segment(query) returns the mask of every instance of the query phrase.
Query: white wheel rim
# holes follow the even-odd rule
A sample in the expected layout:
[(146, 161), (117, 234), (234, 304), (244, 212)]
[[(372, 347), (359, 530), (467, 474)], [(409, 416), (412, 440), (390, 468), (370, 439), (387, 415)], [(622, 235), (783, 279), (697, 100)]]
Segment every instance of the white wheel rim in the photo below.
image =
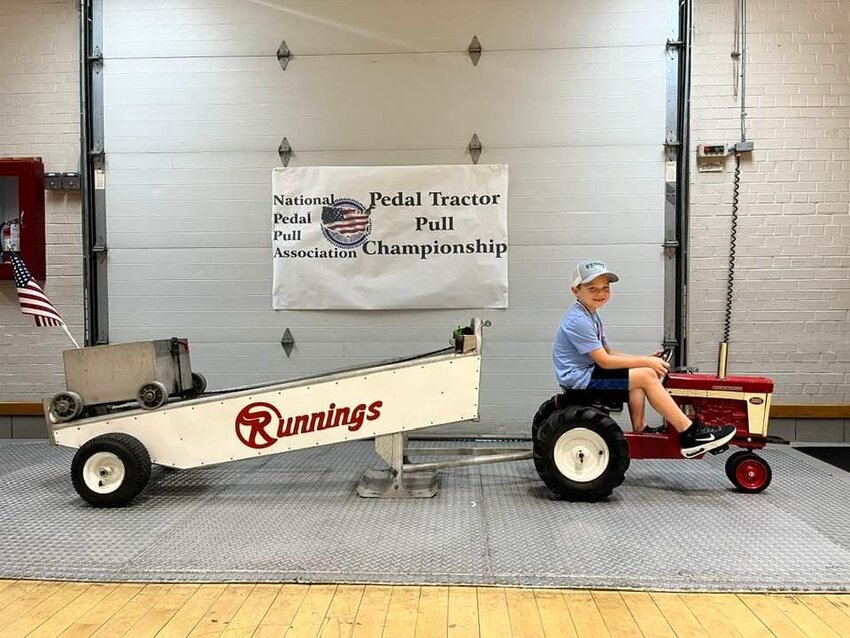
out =
[(91, 491), (100, 494), (109, 494), (118, 489), (125, 479), (125, 466), (121, 459), (113, 453), (107, 452), (97, 452), (88, 458), (84, 464), (82, 473), (85, 484)]
[(568, 430), (560, 436), (554, 447), (554, 462), (557, 468), (567, 479), (578, 482), (588, 482), (596, 479), (603, 474), (608, 466), (610, 459), (609, 449), (603, 438), (595, 432), (589, 429), (580, 427)]

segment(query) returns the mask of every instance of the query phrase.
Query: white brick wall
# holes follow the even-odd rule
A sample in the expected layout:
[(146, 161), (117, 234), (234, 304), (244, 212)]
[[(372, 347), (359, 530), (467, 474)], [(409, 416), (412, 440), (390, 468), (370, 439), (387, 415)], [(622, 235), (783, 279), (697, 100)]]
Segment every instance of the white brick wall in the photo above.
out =
[[(830, 0), (750, 0), (748, 11), (747, 138), (755, 143), (755, 152), (742, 158), (735, 289), (730, 344), (730, 373), (765, 373), (777, 381), (776, 403), (850, 403), (850, 107), (850, 2)], [(692, 156), (691, 201), (690, 362), (705, 370), (715, 370), (717, 346), (722, 337), (728, 256), (734, 158), (728, 158), (725, 173), (698, 173)], [(734, 95), (732, 58), (735, 0), (696, 0), (692, 98), (692, 143), (734, 143), (740, 139), (739, 103)]]
[[(79, 171), (78, 3), (72, 0), (0, 0), (0, 157), (41, 156), (47, 172)], [(38, 399), (65, 386), (60, 351), (73, 346), (60, 327), (35, 328), (32, 318), (20, 314), (13, 282), (0, 280), (0, 401), (22, 401)], [(79, 343), (83, 340), (82, 271), (79, 194), (46, 191), (47, 279), (43, 287)]]

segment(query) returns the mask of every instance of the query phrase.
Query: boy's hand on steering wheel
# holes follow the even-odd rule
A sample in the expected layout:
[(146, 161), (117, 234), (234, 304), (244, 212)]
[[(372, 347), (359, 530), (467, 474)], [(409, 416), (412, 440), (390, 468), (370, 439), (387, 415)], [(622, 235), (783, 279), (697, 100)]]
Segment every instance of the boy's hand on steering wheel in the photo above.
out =
[(647, 357), (647, 367), (650, 367), (655, 373), (660, 380), (669, 372), (670, 364), (666, 361), (655, 356)]

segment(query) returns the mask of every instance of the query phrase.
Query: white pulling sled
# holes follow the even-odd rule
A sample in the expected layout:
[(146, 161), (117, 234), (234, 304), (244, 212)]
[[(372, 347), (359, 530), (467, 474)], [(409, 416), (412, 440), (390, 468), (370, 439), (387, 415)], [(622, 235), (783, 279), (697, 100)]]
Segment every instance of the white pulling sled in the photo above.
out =
[[(79, 392), (69, 390), (43, 402), (51, 443), (77, 449), (71, 470), (74, 487), (82, 498), (98, 507), (124, 506), (141, 492), (149, 480), (152, 464), (185, 469), (287, 452), (300, 449), (374, 437), (377, 452), (389, 463), (390, 469), (367, 471), (357, 488), (360, 496), (385, 497), (431, 496), (438, 490), (437, 468), (532, 457), (529, 451), (493, 454), (469, 460), (413, 465), (404, 463), (404, 432), (468, 420), (477, 420), (483, 321), (474, 318), (469, 327), (455, 331), (450, 347), (431, 353), (308, 378), (205, 393), (199, 382), (189, 385), (192, 374), (181, 344), (157, 357), (156, 341), (86, 348), (71, 361), (84, 361), (93, 379), (105, 370), (97, 364), (101, 356), (106, 367), (115, 366), (115, 353), (106, 349), (130, 346), (143, 356), (130, 358), (134, 361), (150, 359), (147, 371), (131, 366), (108, 371), (111, 376), (127, 376), (126, 384), (119, 378), (110, 381), (118, 389), (107, 397), (93, 397), (99, 409), (81, 411), (86, 401)], [(140, 381), (158, 391), (151, 402), (141, 390)], [(75, 379), (79, 370), (69, 370), (66, 357), (66, 378)], [(173, 358), (176, 373), (159, 359)], [(71, 404), (56, 399), (61, 396), (71, 397)], [(110, 399), (125, 400), (133, 403), (109, 403)], [(92, 385), (78, 380), (78, 389)]]

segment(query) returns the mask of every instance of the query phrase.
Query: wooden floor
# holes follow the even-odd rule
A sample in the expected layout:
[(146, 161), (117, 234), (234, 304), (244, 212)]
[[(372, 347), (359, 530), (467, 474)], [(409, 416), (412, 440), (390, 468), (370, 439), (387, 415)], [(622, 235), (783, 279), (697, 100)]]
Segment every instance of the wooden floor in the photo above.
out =
[(82, 637), (153, 636), (164, 637), (201, 636), (337, 637), (341, 636), (399, 638), (480, 636), (485, 637), (627, 637), (704, 636), (850, 637), (850, 594), (833, 595), (693, 594), (500, 588), (494, 587), (449, 587), (263, 584), (94, 584), (90, 583), (0, 580), (0, 637), (45, 636)]

